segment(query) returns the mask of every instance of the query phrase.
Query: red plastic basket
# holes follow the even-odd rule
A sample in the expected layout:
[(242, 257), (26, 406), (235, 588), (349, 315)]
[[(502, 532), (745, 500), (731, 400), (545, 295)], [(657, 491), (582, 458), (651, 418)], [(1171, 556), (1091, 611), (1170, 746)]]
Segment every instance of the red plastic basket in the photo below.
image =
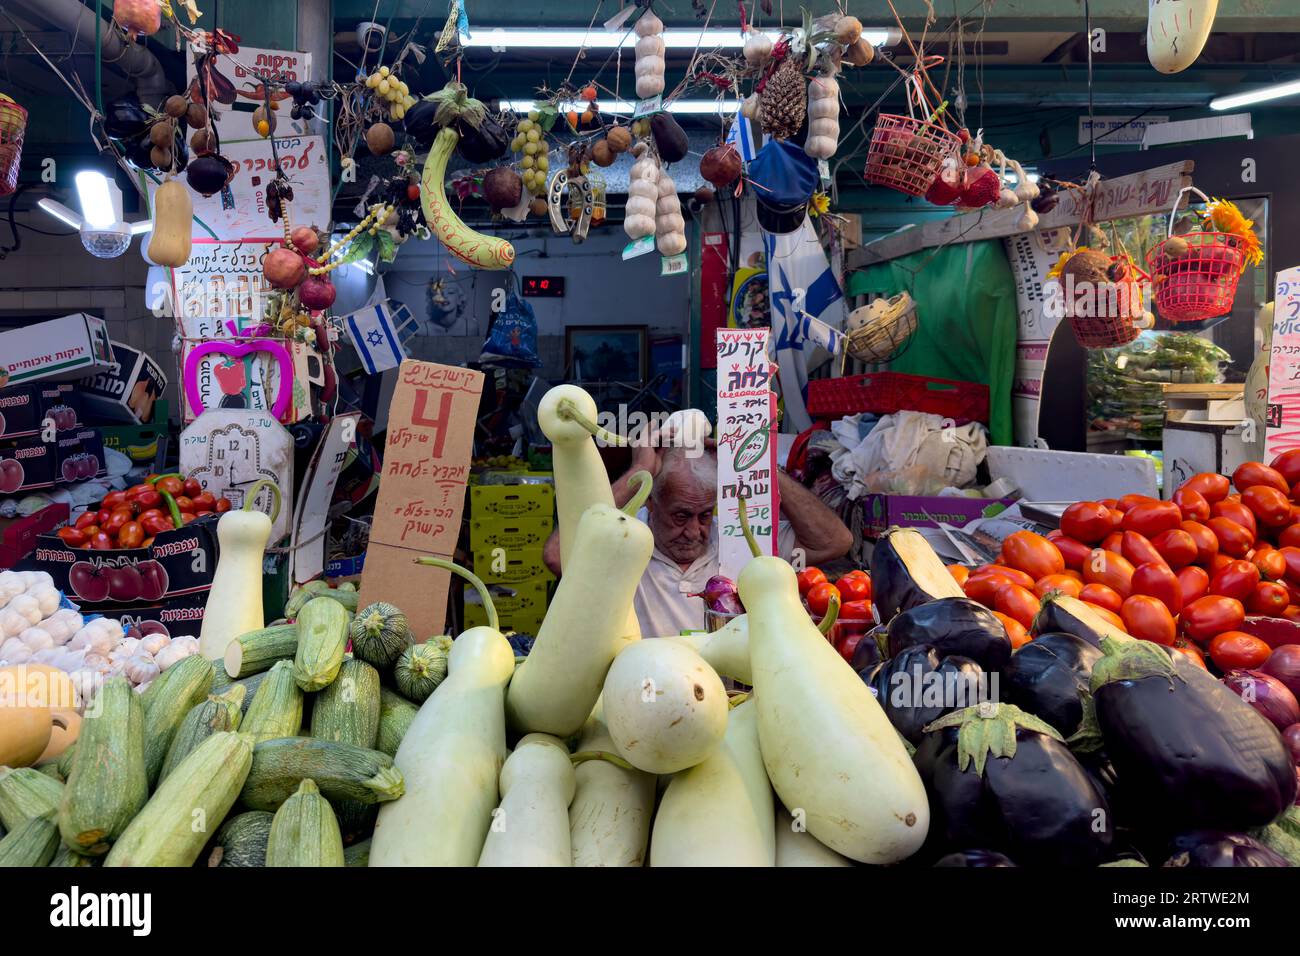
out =
[(811, 416), (832, 418), (864, 412), (884, 415), (907, 410), (934, 414), (960, 422), (974, 421), (987, 422), (989, 415), (989, 388), (983, 384), (941, 379), (894, 372), (876, 372), (862, 375), (810, 380), (807, 409)]
[(1147, 256), (1153, 279), (1154, 303), (1161, 316), (1171, 322), (1194, 322), (1231, 313), (1244, 263), (1243, 242), (1238, 236), (1215, 232), (1192, 232), (1176, 238), (1187, 244), (1186, 252), (1176, 257), (1169, 254), (1167, 248), (1172, 240), (1168, 239), (1156, 246)]
[(1137, 339), (1140, 331), (1136, 321), (1143, 316), (1143, 294), (1140, 282), (1149, 279), (1128, 257), (1111, 256), (1111, 263), (1125, 262), (1134, 275), (1122, 282), (1108, 283), (1095, 290), (1090, 298), (1091, 308), (1079, 309), (1080, 301), (1088, 303), (1089, 298), (1071, 301), (1068, 297), (1064, 307), (1072, 330), (1078, 342), (1085, 348), (1111, 348), (1125, 345)]
[(905, 116), (881, 113), (873, 132), (864, 175), (868, 182), (888, 187), (912, 196), (923, 196), (931, 188), (945, 159), (957, 151), (961, 142), (957, 136), (940, 126)]
[(0, 197), (12, 194), (17, 188), (24, 134), (28, 115), (26, 110), (13, 101), (6, 99), (0, 99)]

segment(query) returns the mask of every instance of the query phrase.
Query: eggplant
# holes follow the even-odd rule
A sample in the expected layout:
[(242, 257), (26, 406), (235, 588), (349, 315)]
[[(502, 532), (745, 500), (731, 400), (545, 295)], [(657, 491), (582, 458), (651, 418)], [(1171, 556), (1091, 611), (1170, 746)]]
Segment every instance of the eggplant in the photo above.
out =
[(1100, 647), (1103, 637), (1118, 635), (1123, 638), (1130, 636), (1106, 622), (1082, 601), (1060, 592), (1053, 592), (1044, 597), (1039, 612), (1035, 617), (1031, 631), (1034, 636), (1050, 633), (1067, 633), (1083, 639), (1092, 645)]
[(1287, 748), (1277, 730), (1249, 704), (1180, 653), (1148, 642), (1107, 637), (1102, 640), (1103, 657), (1095, 663), (1090, 683), (1099, 731), (1119, 782), (1127, 819), (1155, 832), (1174, 833), (1207, 830), (1242, 831), (1268, 825), (1293, 804), (1297, 790), (1296, 771)]
[(923, 737), (914, 759), (929, 796), (931, 819), (923, 856), (936, 858), (956, 851), (980, 849), (1003, 853), (1023, 866), (1092, 866), (1112, 857), (1113, 828), (1107, 799), (1050, 725), (1010, 704), (976, 706), (941, 717)]
[(123, 140), (134, 139), (147, 133), (152, 121), (135, 93), (129, 93), (108, 103), (105, 108), (104, 129), (112, 138)]
[(936, 648), (940, 656), (959, 655), (972, 659), (987, 671), (1000, 671), (1012, 657), (1011, 641), (1004, 626), (988, 608), (965, 597), (945, 597), (903, 611), (890, 621), (888, 627), (890, 656), (895, 657), (911, 646), (930, 645)]
[(462, 119), (456, 121), (456, 128), (460, 136), (456, 149), (466, 161), (473, 163), (485, 163), (501, 158), (509, 152), (510, 138), (502, 126), (489, 116), (485, 116), (477, 127)]
[(961, 588), (920, 533), (913, 529), (892, 528), (879, 539), (873, 549), (871, 563), (872, 599), (881, 621), (887, 623), (900, 612), (942, 598), (961, 598), (965, 596)]
[(945, 855), (933, 865), (939, 867), (993, 868), (998, 867), (1013, 867), (1017, 865), (1004, 855), (994, 851), (974, 849)]
[(862, 677), (863, 672), (873, 670), (883, 661), (882, 643), (887, 634), (887, 628), (883, 625), (877, 625), (868, 632), (855, 648), (851, 662), (851, 668)]
[(435, 119), (438, 109), (436, 103), (422, 98), (404, 113), (403, 124), (406, 133), (422, 147), (427, 148), (431, 146), (439, 131)]
[(659, 157), (666, 163), (677, 162), (685, 158), (689, 151), (689, 140), (685, 132), (673, 116), (667, 112), (659, 112), (652, 116), (650, 122), (651, 134)]
[(1196, 831), (1180, 835), (1172, 841), (1172, 853), (1163, 866), (1172, 867), (1218, 868), (1223, 867), (1287, 867), (1291, 865), (1283, 856), (1246, 834), (1214, 831)]
[(973, 659), (957, 656), (944, 657), (933, 645), (914, 645), (904, 650), (877, 670), (873, 679), (877, 700), (897, 731), (912, 744), (918, 743), (924, 735), (924, 727), (948, 713), (977, 704), (987, 698), (983, 669)]
[(1100, 649), (1081, 637), (1062, 632), (1042, 634), (1015, 651), (1001, 673), (1006, 701), (1045, 720), (1068, 739), (1078, 731), (1091, 696), (1089, 682), (1093, 666), (1102, 656)]

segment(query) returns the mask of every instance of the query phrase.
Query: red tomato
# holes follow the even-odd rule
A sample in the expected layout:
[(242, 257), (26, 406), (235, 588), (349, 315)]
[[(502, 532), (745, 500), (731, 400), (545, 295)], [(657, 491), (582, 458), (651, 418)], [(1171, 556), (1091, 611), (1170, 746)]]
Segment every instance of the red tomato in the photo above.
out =
[(1092, 610), (1108, 623), (1122, 632), (1126, 633), (1124, 624), (1120, 615), (1104, 607), (1097, 605), (1089, 605)]
[(1284, 556), (1276, 549), (1266, 546), (1261, 546), (1255, 550), (1251, 560), (1259, 570), (1262, 578), (1271, 581), (1284, 577), (1286, 569), (1286, 561)]
[(227, 512), (232, 509), (232, 504), (230, 500), (224, 497), (217, 498), (215, 511), (219, 514)]
[(143, 529), (139, 522), (129, 521), (120, 528), (117, 536), (119, 546), (123, 548), (137, 548), (141, 546), (144, 538)]
[(196, 479), (192, 477), (184, 480), (182, 488), (183, 494), (191, 498), (194, 498), (201, 494), (203, 490), (201, 483)]
[(170, 518), (159, 513), (147, 517), (141, 516), (140, 522), (147, 535), (152, 536), (156, 535), (165, 531), (173, 530), (173, 522)]
[(1238, 601), (1229, 597), (1207, 595), (1184, 607), (1179, 619), (1181, 631), (1194, 640), (1204, 642), (1217, 635), (1234, 629), (1240, 626), (1245, 616), (1244, 606)]
[(1274, 617), (1280, 617), (1290, 603), (1290, 593), (1284, 585), (1273, 582), (1261, 581), (1255, 587), (1247, 602), (1248, 611), (1252, 614)]
[(1064, 559), (1057, 547), (1045, 538), (1030, 531), (1018, 531), (1008, 536), (1002, 543), (1001, 554), (1009, 566), (1025, 572), (1035, 581), (1044, 576), (1060, 572), (1065, 569)]
[(87, 541), (86, 534), (74, 527), (69, 526), (58, 529), (57, 534), (69, 547), (78, 547)]
[(1122, 597), (1128, 597), (1131, 592), (1131, 581), (1134, 570), (1133, 564), (1121, 555), (1101, 549), (1094, 549), (1083, 570), (1084, 580), (1089, 583), (1099, 583), (1108, 586)]
[(128, 509), (114, 511), (105, 522), (101, 526), (101, 530), (111, 536), (116, 536), (123, 525), (132, 520), (132, 515)]
[(1213, 556), (1205, 567), (1211, 578), (1216, 574), (1235, 560), (1240, 559), (1235, 559), (1224, 553), (1220, 553)]
[(150, 492), (154, 490), (152, 485), (147, 483), (142, 483), (133, 486), (126, 490), (125, 494), (128, 499), (134, 499), (143, 493)]
[(825, 614), (832, 600), (838, 596), (837, 590), (827, 582), (818, 582), (808, 591), (807, 600), (809, 609), (814, 616), (820, 617)]
[(1171, 647), (1175, 643), (1176, 631), (1175, 620), (1168, 607), (1156, 597), (1135, 593), (1123, 602), (1121, 616), (1126, 633), (1138, 638)]
[(999, 611), (994, 611), (994, 616), (998, 618), (1004, 626), (1010, 639), (1013, 651), (1033, 639), (1028, 630), (1017, 620)]
[(101, 503), (101, 508), (110, 511), (127, 503), (127, 493), (124, 491), (113, 491), (106, 495)]
[[(868, 600), (872, 597), (872, 584), (870, 576), (866, 571), (860, 569), (849, 572), (845, 577), (851, 577), (859, 580), (864, 583), (867, 593)], [(196, 505), (200, 510), (206, 510), (210, 511), (214, 510), (212, 506), (197, 506), (197, 498)]]
[(1081, 585), (1084, 583), (1081, 572), (1067, 567), (1067, 571), (1062, 572), (1062, 575), (1073, 579)]
[(1118, 555), (1122, 555), (1122, 551), (1123, 531), (1115, 531), (1106, 537), (1100, 545), (1102, 549)]
[(1165, 559), (1146, 537), (1135, 532), (1125, 531), (1122, 538), (1121, 549), (1122, 556), (1135, 566), (1150, 563), (1166, 564)]
[(1122, 529), (1124, 513), (1116, 508), (1110, 508), (1111, 527), (1111, 531), (1117, 531)]
[(1232, 483), (1238, 491), (1243, 492), (1251, 486), (1260, 485), (1266, 485), (1275, 488), (1285, 494), (1289, 494), (1291, 486), (1280, 472), (1270, 467), (1257, 462), (1246, 462), (1241, 465), (1233, 472)]
[(1052, 540), (1062, 555), (1066, 568), (1077, 571), (1081, 569), (1092, 550), (1088, 545), (1064, 535), (1060, 535)]
[(1177, 569), (1194, 562), (1198, 555), (1198, 548), (1195, 539), (1186, 531), (1180, 528), (1163, 532), (1150, 542), (1171, 569)]
[(90, 537), (90, 545), (92, 549), (99, 550), (108, 550), (113, 549), (114, 545), (109, 535), (102, 531), (98, 531), (94, 535)]
[(1229, 479), (1224, 476), (1213, 473), (1200, 473), (1185, 481), (1180, 488), (1193, 490), (1200, 494), (1211, 504), (1224, 499), (1229, 493), (1232, 487)]
[(1210, 504), (1203, 495), (1193, 489), (1184, 487), (1176, 491), (1172, 498), (1173, 502), (1179, 506), (1184, 520), (1205, 521), (1211, 516), (1211, 509)]
[(1040, 602), (1033, 592), (1018, 585), (1011, 584), (999, 590), (995, 598), (995, 610), (1014, 619), (1027, 629), (1032, 626), (1033, 621), (1040, 607)]
[(1082, 589), (1078, 598), (1086, 603), (1107, 609), (1113, 613), (1117, 613), (1122, 607), (1123, 597), (1113, 589), (1103, 584), (1097, 583), (1088, 583)]
[(1196, 563), (1204, 565), (1219, 551), (1220, 547), (1218, 539), (1214, 532), (1207, 524), (1191, 521), (1183, 521), (1180, 529), (1190, 534), (1197, 548)]
[(1165, 531), (1178, 528), (1183, 519), (1181, 511), (1174, 502), (1146, 501), (1137, 504), (1126, 512), (1123, 521), (1123, 530), (1136, 532), (1150, 539)]
[(835, 581), (835, 588), (839, 592), (842, 603), (869, 600), (871, 595), (870, 583), (857, 576), (846, 575)]
[(95, 535), (100, 533), (101, 529), (98, 525), (92, 523), (79, 528), (78, 528), (87, 539), (88, 542), (93, 539)]
[(156, 491), (150, 489), (138, 495), (131, 499), (135, 506), (142, 512), (152, 508), (158, 508), (162, 502), (162, 496)]
[(1278, 537), (1278, 547), (1295, 546), (1300, 546), (1300, 523), (1293, 523), (1282, 531)]
[(156, 490), (170, 494), (174, 497), (182, 493), (184, 486), (183, 480), (179, 476), (171, 475), (158, 479), (155, 485)]
[(1195, 664), (1204, 670), (1209, 670), (1206, 666), (1203, 653), (1193, 644), (1184, 641), (1180, 641), (1173, 646), (1175, 650), (1181, 652)]
[(814, 567), (808, 568), (800, 572), (797, 577), (800, 595), (805, 597), (810, 589), (817, 583), (823, 583), (827, 581), (826, 575), (819, 569)]
[(1244, 602), (1253, 594), (1255, 587), (1260, 581), (1259, 570), (1252, 562), (1244, 560), (1233, 560), (1212, 575), (1208, 593), (1232, 598)]
[(1118, 501), (1114, 498), (1104, 498), (1099, 501), (1099, 503), (1104, 505), (1108, 508), (1112, 509), (1116, 508)]
[(1063, 573), (1045, 576), (1035, 583), (1034, 592), (1040, 599), (1053, 591), (1060, 591), (1072, 597), (1078, 598), (1083, 586), (1080, 581)]
[(1176, 576), (1179, 582), (1183, 606), (1190, 604), (1205, 595), (1208, 589), (1210, 579), (1208, 573), (1202, 568), (1193, 565), (1182, 568), (1178, 571)]
[(970, 574), (970, 569), (962, 565), (947, 565), (947, 569), (959, 586), (964, 585), (969, 578)]
[(1210, 641), (1209, 652), (1212, 659), (1219, 669), (1225, 671), (1236, 669), (1255, 669), (1264, 663), (1271, 654), (1271, 647), (1261, 639), (1240, 631), (1230, 630), (1218, 634)]
[(106, 523), (112, 512), (108, 509), (101, 507), (97, 513), (97, 524), (102, 525)]
[(1293, 486), (1300, 481), (1300, 448), (1289, 450), (1280, 454), (1270, 463), (1270, 467), (1280, 473), (1287, 482)]
[(1153, 502), (1159, 500), (1148, 496), (1135, 493), (1131, 493), (1125, 495), (1118, 499), (1115, 508), (1125, 514), (1138, 504)]
[(188, 512), (192, 513), (195, 509), (193, 500), (184, 495), (179, 495), (174, 498), (177, 509), (183, 513)]
[(215, 514), (215, 512), (208, 510), (200, 510), (193, 513), (196, 519), (204, 517), (210, 515)]
[(1220, 552), (1232, 557), (1242, 557), (1250, 550), (1254, 542), (1254, 531), (1245, 527), (1240, 523), (1225, 517), (1217, 516), (1210, 519), (1208, 526), (1218, 540)]
[(1096, 502), (1077, 502), (1066, 508), (1060, 519), (1060, 530), (1065, 535), (1086, 544), (1095, 544), (1103, 539), (1112, 530), (1109, 509), (1103, 504)]
[(77, 517), (74, 526), (79, 530), (84, 530), (85, 527), (97, 523), (97, 510), (87, 510)]
[(1300, 584), (1300, 547), (1280, 547), (1279, 552), (1283, 557), (1285, 565), (1284, 578), (1294, 584)]
[(1249, 531), (1252, 542), (1257, 535), (1258, 524), (1253, 512), (1238, 500), (1233, 500), (1231, 497), (1220, 502), (1215, 503), (1212, 507), (1213, 518), (1225, 518), (1240, 525)]
[(972, 577), (978, 576), (982, 574), (994, 574), (1021, 586), (1028, 590), (1032, 590), (1035, 580), (1023, 571), (1013, 568), (997, 565), (988, 565), (976, 570)]
[(962, 586), (963, 592), (969, 599), (989, 608), (994, 607), (997, 593), (1001, 588), (1010, 585), (1009, 579), (1001, 576), (990, 574), (972, 575)]
[(1132, 594), (1153, 597), (1160, 601), (1175, 615), (1181, 610), (1183, 603), (1182, 591), (1177, 575), (1164, 563), (1151, 562), (1141, 565), (1134, 570), (1132, 581)]
[(182, 512), (181, 515), (183, 525), (187, 525), (193, 522), (198, 516), (190, 512)]
[(871, 602), (867, 600), (850, 601), (843, 604), (838, 617), (838, 621), (874, 621)]
[(152, 546), (155, 540), (153, 536), (146, 537), (142, 542), (141, 545), (142, 548), (148, 548)]
[(1300, 605), (1290, 604), (1283, 612), (1282, 616), (1286, 619), (1300, 622)]
[(1248, 487), (1242, 494), (1242, 503), (1252, 512), (1259, 522), (1271, 528), (1280, 528), (1290, 523), (1292, 505), (1286, 493), (1264, 484)]

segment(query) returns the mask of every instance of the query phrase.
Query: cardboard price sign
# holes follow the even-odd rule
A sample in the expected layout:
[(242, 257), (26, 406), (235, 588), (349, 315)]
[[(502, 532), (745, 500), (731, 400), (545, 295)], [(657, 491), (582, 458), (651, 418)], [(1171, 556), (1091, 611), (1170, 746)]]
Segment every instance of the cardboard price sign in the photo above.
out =
[(1278, 454), (1300, 446), (1300, 266), (1277, 272), (1274, 303), (1272, 343), (1268, 369), (1268, 392), (1265, 419), (1265, 460), (1270, 461)]
[(484, 376), (478, 371), (410, 360), (399, 365), (397, 385), (390, 405), (382, 473), (360, 592), (361, 606), (378, 601), (389, 601), (404, 611), (420, 641), (441, 632), (445, 619), (450, 572), (414, 566), (414, 559), (421, 556), (451, 557), (459, 534), (470, 464), (474, 429)]

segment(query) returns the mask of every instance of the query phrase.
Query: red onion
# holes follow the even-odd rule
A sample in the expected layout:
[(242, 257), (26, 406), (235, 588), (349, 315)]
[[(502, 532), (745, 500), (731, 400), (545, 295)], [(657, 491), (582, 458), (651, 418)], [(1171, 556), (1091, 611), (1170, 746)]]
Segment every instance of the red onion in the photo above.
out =
[(1253, 670), (1231, 670), (1223, 679), (1224, 684), (1250, 704), (1281, 731), (1293, 724), (1300, 723), (1300, 704), (1293, 693), (1278, 679), (1261, 671)]
[(1300, 767), (1300, 723), (1289, 726), (1283, 732), (1283, 738), (1288, 747), (1297, 766)]
[(1259, 638), (1274, 648), (1287, 645), (1300, 645), (1300, 624), (1289, 619), (1250, 615), (1246, 617), (1238, 630)]
[(1300, 645), (1285, 645), (1275, 648), (1266, 661), (1261, 665), (1260, 670), (1282, 682), (1294, 694), (1300, 699)]
[(729, 614), (744, 613), (744, 609), (738, 597), (736, 585), (731, 579), (720, 575), (715, 575), (708, 580), (703, 591), (691, 596), (702, 597), (708, 609), (715, 612)]

